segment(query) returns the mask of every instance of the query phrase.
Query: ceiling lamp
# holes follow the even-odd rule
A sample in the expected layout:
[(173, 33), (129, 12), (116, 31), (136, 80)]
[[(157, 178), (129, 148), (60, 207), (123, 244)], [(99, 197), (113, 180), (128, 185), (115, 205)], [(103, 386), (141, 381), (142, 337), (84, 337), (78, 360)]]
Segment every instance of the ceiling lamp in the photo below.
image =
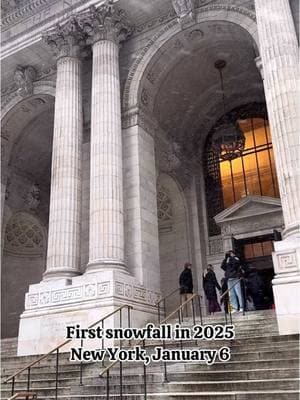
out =
[(232, 160), (240, 156), (244, 150), (245, 142), (245, 137), (243, 132), (240, 128), (237, 122), (235, 123), (231, 122), (227, 116), (226, 118), (225, 105), (225, 99), (222, 70), (226, 66), (226, 62), (224, 60), (217, 60), (215, 63), (215, 68), (218, 69), (220, 76), (221, 88), (222, 92), (223, 112), (223, 116), (219, 124), (215, 127), (212, 138), (212, 145), (213, 151), (217, 154), (220, 159), (225, 160)]

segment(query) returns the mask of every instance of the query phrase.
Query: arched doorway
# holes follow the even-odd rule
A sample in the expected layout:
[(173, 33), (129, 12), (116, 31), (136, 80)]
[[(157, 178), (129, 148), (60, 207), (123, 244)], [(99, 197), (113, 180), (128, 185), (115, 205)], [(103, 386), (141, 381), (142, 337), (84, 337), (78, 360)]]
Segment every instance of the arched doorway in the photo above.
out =
[[(182, 192), (182, 200), (186, 205), (185, 223), (190, 241), (190, 253), (187, 254), (195, 268), (195, 278), (201, 291), (202, 272), (209, 260), (209, 240), (207, 218), (207, 206), (205, 196), (204, 173), (202, 161), (207, 136), (214, 125), (224, 113), (219, 75), (214, 66), (216, 61), (222, 59), (226, 61), (226, 73), (224, 73), (224, 83), (226, 94), (226, 103), (225, 112), (252, 102), (264, 102), (263, 83), (255, 62), (257, 54), (253, 21), (249, 21), (247, 29), (243, 27), (244, 19), (230, 13), (225, 15), (217, 11), (215, 15), (198, 15), (196, 24), (181, 29), (170, 23), (169, 32), (165, 29), (158, 44), (146, 46), (140, 57), (140, 65), (136, 64), (125, 85), (124, 96), (124, 108), (138, 107), (140, 112), (146, 114), (153, 124), (147, 129), (155, 131), (155, 138), (157, 174), (159, 176), (164, 172), (170, 173), (184, 190)], [(177, 284), (178, 272), (175, 268), (167, 274), (169, 281)], [(160, 234), (160, 254), (167, 254), (164, 242)], [(172, 205), (180, 200), (174, 196), (169, 196)], [(161, 276), (166, 276), (163, 263), (160, 262)], [(166, 296), (166, 289), (161, 286), (162, 294)]]

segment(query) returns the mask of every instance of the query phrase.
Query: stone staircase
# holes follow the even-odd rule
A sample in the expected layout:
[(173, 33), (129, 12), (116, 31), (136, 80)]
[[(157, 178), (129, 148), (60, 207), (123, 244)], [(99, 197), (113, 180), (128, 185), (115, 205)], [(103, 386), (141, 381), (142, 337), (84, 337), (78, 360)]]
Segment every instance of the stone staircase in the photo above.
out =
[[(176, 362), (168, 363), (168, 382), (164, 382), (163, 365), (156, 363), (150, 364), (147, 368), (147, 383), (148, 399), (185, 400), (197, 399), (206, 400), (294, 400), (299, 399), (299, 335), (279, 336), (274, 312), (269, 311), (249, 312), (244, 316), (239, 313), (232, 316), (236, 331), (236, 337), (232, 340), (211, 341), (183, 342), (184, 348), (218, 348), (225, 345), (231, 348), (231, 358), (227, 363), (217, 362), (211, 366), (198, 362)], [(79, 363), (69, 363), (68, 353), (61, 353), (60, 358), (58, 399), (99, 400), (106, 400), (106, 379), (99, 376), (100, 367), (98, 363), (84, 364), (83, 386), (79, 386)], [(40, 366), (31, 370), (31, 390), (37, 391), (38, 399), (49, 400), (55, 399), (55, 355), (43, 359)], [(144, 400), (143, 365), (139, 363), (123, 363), (123, 400)], [(16, 339), (2, 340), (2, 380), (31, 361), (35, 360), (38, 356), (16, 357)], [(110, 399), (119, 399), (119, 369), (118, 365), (111, 370), (110, 381)], [(25, 372), (17, 378), (15, 387), (17, 392), (26, 389), (27, 376)], [(224, 316), (218, 314), (212, 317), (204, 317), (204, 324), (224, 323)], [(10, 397), (10, 385), (1, 385), (1, 398), (6, 399)], [(147, 342), (148, 352), (154, 351), (153, 347), (162, 344), (157, 342)], [(179, 348), (179, 342), (169, 341), (166, 348)], [(185, 321), (186, 326), (191, 325), (191, 321)]]

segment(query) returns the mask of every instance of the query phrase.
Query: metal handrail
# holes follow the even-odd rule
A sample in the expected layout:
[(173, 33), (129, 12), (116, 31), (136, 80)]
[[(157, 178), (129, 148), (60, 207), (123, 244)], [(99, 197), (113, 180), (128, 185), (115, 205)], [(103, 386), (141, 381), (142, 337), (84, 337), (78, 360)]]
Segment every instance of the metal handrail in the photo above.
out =
[[(174, 311), (165, 318), (160, 324), (160, 325), (164, 323), (172, 317), (173, 315), (177, 313), (185, 306), (190, 302), (191, 302), (195, 299), (193, 298), (200, 298), (201, 296), (197, 294), (195, 294), (183, 303)], [(119, 362), (121, 361), (117, 360), (113, 362), (104, 369), (101, 371), (99, 375), (102, 376), (106, 373), (115, 365)], [(135, 347), (140, 344), (145, 340), (143, 339), (136, 344), (129, 346), (129, 349)]]
[(25, 395), (27, 400), (28, 399), (31, 397), (33, 399), (37, 399), (37, 394), (34, 392), (20, 392), (18, 393), (17, 393), (8, 399), (9, 400), (14, 400), (21, 396), (24, 397)]
[(164, 301), (168, 298), (175, 293), (181, 289), (179, 288), (177, 288), (175, 289), (168, 294), (164, 297), (160, 299), (157, 303), (158, 306), (162, 301)]
[(224, 296), (225, 298), (226, 293), (227, 295), (233, 287), (243, 280), (243, 278), (239, 278), (239, 280), (233, 285), (229, 288), (220, 296), (220, 301)]
[(192, 296), (178, 307), (162, 321), (161, 324), (163, 324), (169, 320), (174, 314), (179, 314), (177, 313), (183, 309), (188, 303), (192, 301), (196, 298), (200, 298), (200, 295), (198, 294), (193, 294), (193, 296)]
[[(24, 371), (28, 370), (27, 392), (29, 392), (30, 382), (30, 374), (31, 368), (50, 355), (56, 352), (56, 397), (57, 399), (58, 381), (58, 363), (59, 349), (63, 347), (67, 344), (76, 339), (77, 338), (71, 338), (73, 339), (68, 339), (64, 341), (60, 344), (53, 348), (52, 350), (38, 358), (38, 359), (30, 363), (24, 367), (19, 370), (15, 373), (4, 380), (3, 383), (7, 383), (12, 380), (12, 397), (14, 394), (14, 390), (15, 378)], [(89, 329), (99, 324), (104, 322), (105, 320), (118, 312), (121, 312), (122, 308), (127, 308), (129, 313), (128, 318), (130, 321), (130, 309), (133, 309), (133, 306), (126, 304), (124, 304), (118, 308), (97, 321), (90, 325), (87, 329)], [(81, 368), (80, 372), (82, 373), (82, 362), (81, 364)], [(80, 378), (82, 384), (82, 374)]]

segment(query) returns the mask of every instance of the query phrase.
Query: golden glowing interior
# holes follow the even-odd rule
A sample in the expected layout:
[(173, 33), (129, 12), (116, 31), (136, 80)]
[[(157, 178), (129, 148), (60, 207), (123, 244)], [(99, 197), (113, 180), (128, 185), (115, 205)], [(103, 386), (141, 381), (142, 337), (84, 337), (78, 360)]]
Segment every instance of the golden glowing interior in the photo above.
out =
[(243, 131), (246, 139), (245, 144), (245, 149), (242, 156), (230, 161), (220, 161), (220, 168), (224, 205), (225, 209), (246, 195), (260, 195), (274, 197), (279, 197), (279, 193), (275, 167), (270, 131), (267, 121), (261, 118), (250, 118), (252, 119), (240, 120), (239, 123), (240, 127)]

